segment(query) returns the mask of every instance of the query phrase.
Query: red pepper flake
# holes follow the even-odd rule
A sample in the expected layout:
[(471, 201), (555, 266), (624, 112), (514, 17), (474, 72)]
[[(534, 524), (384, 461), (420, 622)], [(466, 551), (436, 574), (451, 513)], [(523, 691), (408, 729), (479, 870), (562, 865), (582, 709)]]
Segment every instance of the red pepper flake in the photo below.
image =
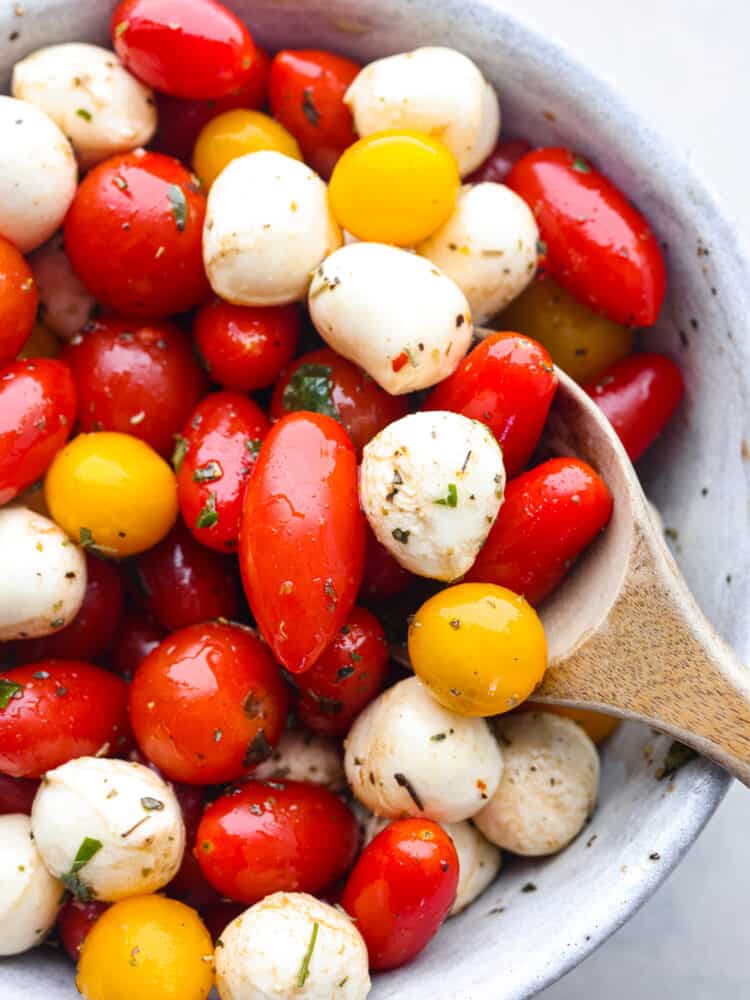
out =
[(392, 359), (391, 365), (394, 373), (398, 373), (408, 363), (409, 359), (408, 355), (406, 351), (402, 351), (396, 358)]

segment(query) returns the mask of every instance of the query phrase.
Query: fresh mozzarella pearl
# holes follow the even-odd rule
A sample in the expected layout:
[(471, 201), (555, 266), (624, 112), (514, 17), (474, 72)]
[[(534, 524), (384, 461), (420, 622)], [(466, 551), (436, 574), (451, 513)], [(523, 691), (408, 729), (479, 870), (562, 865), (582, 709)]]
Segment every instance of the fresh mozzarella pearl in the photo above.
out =
[(0, 234), (12, 242), (24, 254), (43, 244), (59, 228), (76, 191), (77, 169), (75, 157), (69, 141), (49, 116), (32, 104), (0, 95), (0, 132), (3, 136), (3, 155), (0, 159)]
[(458, 578), (470, 569), (494, 522), (503, 500), (505, 475), (501, 451), (491, 431), (484, 425), (461, 415), (445, 411), (423, 411), (408, 415), (390, 424), (365, 446), (360, 473), (360, 502), (376, 537), (390, 551), (400, 564), (415, 574), (447, 581)]
[(222, 1000), (293, 1000), (303, 994), (306, 1000), (364, 1000), (370, 989), (366, 946), (354, 923), (341, 911), (307, 894), (278, 892), (264, 898), (230, 923), (222, 933), (215, 957), (217, 989)]
[(0, 509), (0, 549), (3, 553), (3, 569), (0, 575), (0, 642), (42, 636), (56, 632), (75, 617), (82, 604), (87, 582), (86, 564), (83, 553), (54, 522), (24, 507), (11, 506)]
[(504, 185), (488, 182), (462, 188), (454, 212), (445, 224), (417, 248), (417, 252), (430, 260), (456, 282), (467, 298), (475, 323), (484, 323), (511, 302), (533, 279), (537, 264), (538, 229), (531, 210), (517, 194)]
[(353, 113), (356, 130), (361, 137), (387, 129), (408, 129), (424, 132), (440, 140), (454, 153), (462, 176), (469, 173), (483, 161), (496, 143), (500, 125), (500, 112), (496, 94), (470, 59), (455, 50), (443, 47), (426, 47), (377, 60), (364, 67), (349, 87), (344, 99)]
[(578, 835), (594, 809), (598, 793), (599, 759), (595, 745), (581, 727), (569, 719), (549, 713), (539, 712), (500, 717), (495, 723), (496, 731), (503, 748), (504, 772), (499, 786), (489, 802), (475, 818), (476, 825), (491, 842), (520, 855), (537, 856), (555, 853), (565, 847)]
[(37, 106), (48, 115), (70, 139), (82, 170), (86, 169), (112, 155), (129, 151), (148, 143), (156, 130), (157, 116), (153, 92), (128, 72), (113, 52), (98, 46), (81, 43), (66, 43), (37, 50), (15, 65), (12, 78), (12, 96)]
[(0, 816), (0, 956), (14, 955), (29, 949), (42, 942), (55, 922), (62, 901), (63, 887), (47, 870), (32, 839), (29, 817), (23, 815), (14, 814)]
[(439, 705), (415, 676), (400, 682), (380, 695), (356, 719), (345, 743), (345, 767), (347, 778), (356, 798), (376, 815), (394, 818), (405, 816), (424, 816), (439, 822), (457, 823), (476, 814), (496, 791), (502, 773), (503, 761), (497, 742), (483, 719), (458, 716)]
[(39, 295), (40, 318), (48, 329), (58, 336), (68, 340), (78, 333), (90, 318), (95, 306), (95, 300), (87, 291), (74, 272), (64, 248), (62, 234), (57, 234), (53, 239), (35, 252), (29, 259)]
[(381, 244), (360, 242), (345, 246), (326, 259), (316, 271), (311, 284), (308, 299), (311, 318), (321, 337), (336, 351), (362, 368), (389, 393), (397, 395), (432, 386), (452, 373), (467, 352), (472, 338), (471, 315), (465, 297), (457, 285), (426, 260), (408, 251)]
[(346, 784), (339, 744), (331, 738), (298, 729), (293, 729), (285, 731), (270, 758), (257, 766), (253, 772), (253, 778), (261, 780), (282, 780), (301, 781), (323, 785), (333, 790), (345, 788)]
[(114, 759), (80, 757), (46, 773), (34, 802), (31, 820), (34, 838), (47, 868), (58, 877), (70, 872), (79, 849), (87, 837), (101, 842), (102, 848), (78, 871), (78, 877), (98, 900), (110, 901), (158, 891), (171, 880), (180, 866), (185, 846), (185, 831), (180, 807), (171, 786), (149, 768), (139, 764)]
[(242, 156), (234, 160), (222, 171), (210, 189), (203, 238), (204, 262), (210, 283), (218, 296), (234, 304), (261, 306), (287, 303), (304, 299), (313, 272), (327, 255), (342, 244), (342, 233), (329, 211), (326, 184), (305, 164), (276, 152), (262, 151)]

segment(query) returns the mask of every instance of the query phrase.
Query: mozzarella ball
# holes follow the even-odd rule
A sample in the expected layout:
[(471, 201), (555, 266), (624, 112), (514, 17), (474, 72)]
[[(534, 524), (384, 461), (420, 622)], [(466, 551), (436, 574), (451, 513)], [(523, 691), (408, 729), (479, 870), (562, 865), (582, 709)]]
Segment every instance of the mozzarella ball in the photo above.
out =
[(442, 141), (454, 153), (461, 175), (471, 172), (484, 160), (496, 143), (500, 127), (500, 110), (496, 94), (473, 62), (461, 53), (445, 47), (426, 47), (377, 60), (364, 67), (351, 84), (344, 98), (353, 113), (356, 131), (361, 137), (387, 129), (410, 129), (426, 133)]
[(93, 314), (96, 303), (74, 272), (64, 248), (62, 234), (58, 233), (55, 237), (32, 254), (29, 260), (39, 294), (39, 315), (46, 328), (61, 338), (69, 340), (87, 323)]
[(300, 781), (323, 785), (335, 791), (346, 787), (342, 758), (338, 743), (329, 737), (298, 729), (291, 729), (285, 731), (270, 757), (253, 769), (253, 778), (259, 780), (281, 780)]
[(215, 953), (216, 983), (221, 1000), (292, 1000), (302, 995), (308, 1000), (364, 1000), (370, 989), (367, 948), (355, 925), (345, 913), (307, 894), (278, 892), (263, 899), (232, 921), (221, 934)]
[(185, 831), (180, 807), (171, 786), (147, 766), (120, 760), (81, 756), (47, 773), (34, 800), (31, 821), (36, 844), (48, 869), (58, 877), (70, 872), (82, 843), (88, 838), (98, 841), (103, 845), (80, 870), (77, 875), (96, 899), (114, 901), (131, 896), (156, 892), (171, 880), (180, 866), (185, 846)]
[(77, 179), (77, 165), (71, 145), (63, 133), (47, 114), (32, 104), (0, 95), (0, 132), (3, 136), (4, 153), (0, 160), (0, 234), (12, 242), (23, 253), (28, 253), (44, 243), (60, 226), (76, 191)]
[(66, 43), (38, 49), (16, 64), (12, 72), (12, 96), (37, 106), (49, 116), (69, 138), (82, 169), (87, 169), (111, 155), (127, 152), (148, 143), (156, 130), (157, 121), (156, 104), (153, 92), (128, 72), (113, 52), (95, 45), (80, 43)]
[(310, 287), (308, 302), (311, 318), (320, 336), (337, 352), (362, 368), (390, 394), (399, 395), (432, 386), (452, 373), (466, 354), (472, 339), (471, 315), (465, 297), (457, 285), (426, 260), (408, 251), (383, 244), (360, 242), (345, 246), (326, 259), (316, 271)]
[(540, 856), (555, 853), (567, 846), (579, 833), (592, 813), (597, 799), (599, 776), (599, 759), (595, 745), (583, 729), (572, 720), (549, 713), (542, 712), (503, 716), (495, 722), (496, 733), (503, 749), (504, 771), (498, 788), (474, 821), (482, 833), (492, 842), (519, 855)]
[(0, 550), (3, 554), (3, 570), (0, 574), (0, 642), (44, 636), (60, 630), (74, 618), (82, 605), (87, 583), (86, 563), (83, 553), (54, 522), (24, 507), (11, 506), (0, 509)]
[(261, 151), (235, 158), (219, 175), (210, 190), (203, 236), (204, 263), (210, 283), (218, 296), (237, 305), (263, 306), (289, 303), (304, 299), (313, 272), (325, 257), (342, 244), (342, 234), (328, 207), (327, 188), (321, 178), (301, 162), (273, 151)]
[(0, 816), (0, 957), (22, 953), (43, 941), (55, 922), (63, 896), (63, 885), (49, 873), (42, 860), (32, 837), (30, 821), (26, 815), (12, 814)]
[(416, 574), (440, 580), (451, 581), (465, 574), (473, 564), (496, 518), (504, 496), (505, 474), (501, 451), (493, 434), (484, 424), (455, 413), (444, 411), (423, 411), (408, 415), (390, 424), (365, 446), (360, 473), (360, 502), (375, 535), (401, 565)]
[(533, 214), (525, 202), (507, 186), (494, 183), (463, 186), (453, 213), (446, 223), (417, 248), (418, 253), (430, 260), (459, 286), (468, 300), (475, 324), (484, 323), (507, 305), (531, 282), (536, 271), (538, 230)]
[(503, 760), (497, 743), (484, 719), (458, 716), (439, 705), (417, 678), (411, 677), (400, 682), (380, 695), (356, 719), (345, 742), (345, 772), (355, 797), (373, 813), (383, 817), (424, 816), (439, 822), (459, 822), (476, 814), (495, 792), (502, 774)]

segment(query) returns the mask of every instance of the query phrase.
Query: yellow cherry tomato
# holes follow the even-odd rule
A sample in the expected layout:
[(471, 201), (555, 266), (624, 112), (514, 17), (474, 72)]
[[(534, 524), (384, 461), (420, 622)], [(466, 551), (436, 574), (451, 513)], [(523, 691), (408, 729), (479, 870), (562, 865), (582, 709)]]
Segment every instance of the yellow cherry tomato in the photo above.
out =
[(340, 225), (361, 240), (386, 243), (409, 247), (425, 239), (445, 222), (453, 211), (460, 186), (460, 177), (455, 159), (447, 147), (427, 134), (414, 131), (386, 130), (360, 139), (346, 150), (336, 164), (330, 180), (329, 194), (332, 211)]
[(153, 547), (167, 534), (175, 522), (178, 511), (175, 477), (169, 465), (146, 443), (129, 435), (112, 432), (98, 432), (79, 435), (58, 452), (47, 473), (45, 484), (45, 498), (52, 517), (75, 541), (105, 556), (122, 557), (133, 555)]
[(297, 140), (282, 125), (266, 114), (253, 110), (237, 109), (220, 114), (205, 125), (198, 136), (193, 154), (193, 168), (204, 187), (208, 189), (222, 170), (233, 160), (240, 156), (262, 150), (275, 151), (298, 160), (303, 159)]
[(520, 707), (521, 711), (527, 711), (547, 712), (568, 718), (580, 725), (594, 743), (598, 745), (608, 738), (618, 727), (621, 721), (619, 718), (590, 710), (564, 706), (550, 705), (529, 701)]
[(492, 584), (464, 583), (440, 591), (422, 605), (409, 626), (408, 644), (409, 654), (415, 673), (441, 704), (458, 714), (472, 716), (492, 716), (510, 711), (531, 695), (543, 677), (547, 662), (547, 648), (544, 630), (538, 615), (523, 597), (506, 588)]
[(205, 1000), (212, 987), (214, 950), (209, 933), (195, 910), (178, 901), (155, 895), (130, 898), (116, 903), (104, 912), (90, 930), (81, 948), (76, 986), (86, 1000)]
[(546, 347), (555, 363), (574, 379), (582, 384), (598, 377), (612, 365), (632, 352), (633, 335), (631, 330), (595, 313), (579, 302), (547, 276), (535, 281), (500, 314), (503, 328), (520, 332), (540, 342)]
[(20, 360), (40, 357), (55, 358), (60, 354), (61, 344), (51, 331), (37, 320), (34, 325), (31, 333), (17, 357)]

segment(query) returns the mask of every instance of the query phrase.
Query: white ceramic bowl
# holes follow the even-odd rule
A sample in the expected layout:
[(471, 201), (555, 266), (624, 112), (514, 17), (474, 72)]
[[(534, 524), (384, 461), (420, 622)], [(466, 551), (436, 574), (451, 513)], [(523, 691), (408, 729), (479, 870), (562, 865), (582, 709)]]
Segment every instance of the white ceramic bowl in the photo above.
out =
[[(648, 334), (647, 345), (674, 356), (686, 374), (687, 394), (680, 412), (641, 470), (646, 488), (662, 512), (666, 525), (680, 532), (675, 553), (702, 606), (719, 629), (747, 660), (750, 648), (750, 533), (746, 527), (750, 506), (750, 268), (738, 249), (738, 235), (678, 154), (643, 124), (612, 91), (556, 47), (518, 23), (488, 0), (229, 0), (229, 6), (244, 16), (260, 43), (273, 47), (329, 47), (363, 60), (425, 44), (449, 44), (475, 59), (500, 92), (505, 131), (527, 136), (536, 143), (568, 143), (596, 162), (639, 204), (665, 244), (671, 288), (658, 330)], [(531, 995), (573, 967), (634, 913), (684, 855), (726, 792), (728, 779), (708, 762), (694, 761), (669, 782), (654, 777), (670, 742), (638, 727), (624, 726), (604, 750), (601, 803), (589, 827), (567, 851), (543, 863), (516, 863), (463, 915), (449, 922), (415, 964), (376, 978), (372, 1000), (507, 1000)], [(0, 12), (0, 35), (4, 40), (0, 70), (6, 81), (14, 61), (40, 45), (72, 40), (105, 41), (111, 0), (25, 0), (21, 17), (8, 1)], [(35, 953), (0, 964), (0, 995), (6, 1000), (30, 997), (57, 1000), (77, 997), (69, 963), (43, 948)], [(522, 891), (530, 881), (538, 891)]]

